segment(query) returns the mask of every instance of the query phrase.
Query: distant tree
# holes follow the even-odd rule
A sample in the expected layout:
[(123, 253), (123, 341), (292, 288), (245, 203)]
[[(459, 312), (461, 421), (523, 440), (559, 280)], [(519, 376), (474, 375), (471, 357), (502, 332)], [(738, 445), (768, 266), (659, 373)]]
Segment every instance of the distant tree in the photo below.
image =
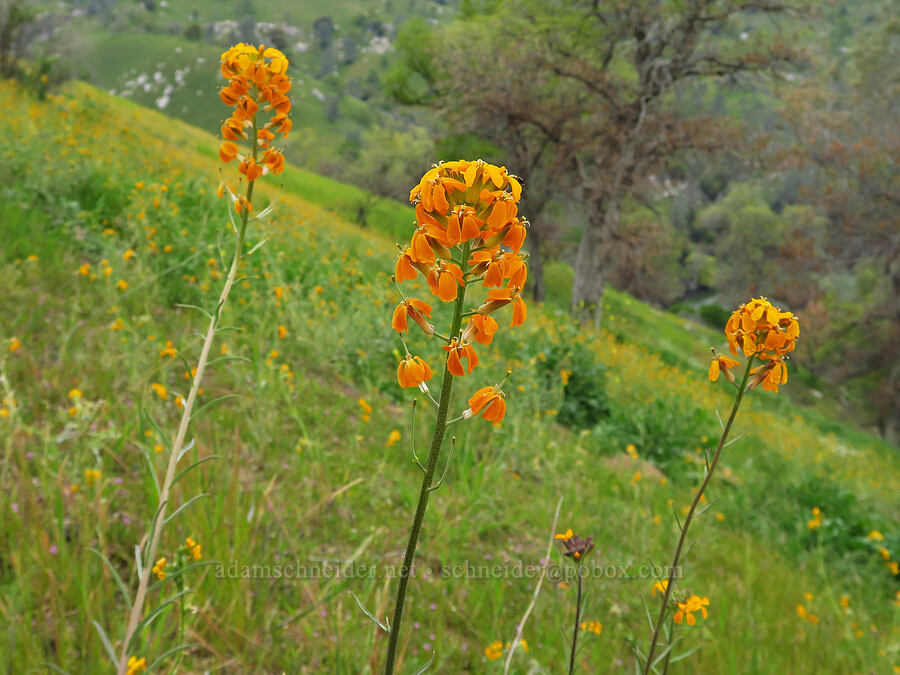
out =
[(323, 16), (313, 21), (313, 32), (316, 39), (317, 45), (320, 50), (326, 50), (330, 48), (332, 44), (334, 34), (336, 29), (333, 21), (330, 16)]
[(780, 118), (791, 133), (792, 143), (781, 150), (783, 165), (810, 177), (798, 197), (825, 214), (824, 250), (829, 262), (829, 275), (823, 278), (823, 296), (811, 304), (831, 345), (821, 345), (815, 356), (801, 347), (798, 358), (813, 357), (828, 377), (861, 392), (886, 437), (896, 439), (900, 428), (900, 225), (900, 132), (897, 125), (897, 102), (900, 98), (900, 24), (892, 3), (880, 3), (871, 22), (858, 34), (845, 67), (826, 69), (827, 79), (807, 78), (801, 85), (785, 90)]
[[(745, 41), (738, 37), (750, 13), (775, 13), (787, 9), (782, 3), (702, 0), (680, 3), (651, 0), (601, 4), (593, 0), (499, 2), (496, 12), (476, 16), (465, 27), (488, 40), (438, 41), (436, 61), (453, 60), (453, 52), (479, 54), (461, 78), (449, 67), (445, 70), (458, 93), (460, 116), (491, 114), (493, 110), (479, 110), (465, 90), (484, 91), (483, 81), (497, 82), (496, 70), (538, 85), (536, 93), (524, 87), (502, 92), (523, 97), (520, 101), (505, 101), (504, 108), (522, 110), (519, 126), (544, 135), (552, 147), (554, 173), (562, 175), (587, 206), (588, 220), (576, 254), (572, 304), (585, 319), (600, 320), (600, 302), (606, 281), (602, 252), (614, 242), (621, 222), (621, 206), (627, 197), (640, 194), (650, 172), (664, 165), (667, 159), (682, 151), (718, 149), (733, 143), (733, 134), (724, 133), (725, 125), (708, 111), (686, 115), (674, 93), (699, 80), (735, 79), (743, 73), (760, 72), (794, 56), (784, 40), (761, 31)], [(502, 68), (518, 52), (529, 57), (517, 59), (515, 74)], [(453, 96), (443, 100), (454, 106)]]
[(17, 61), (24, 57), (30, 37), (29, 28), (36, 15), (33, 8), (27, 7), (25, 3), (18, 0), (0, 0), (0, 77), (6, 78), (13, 77), (17, 71)]
[(189, 23), (184, 30), (184, 35), (187, 40), (194, 42), (200, 42), (203, 38), (203, 30), (199, 23), (194, 21)]
[(435, 84), (438, 76), (439, 68), (436, 58), (437, 53), (432, 42), (435, 36), (434, 32), (424, 20), (416, 17), (404, 22), (400, 28), (394, 45), (397, 57), (382, 78), (382, 86), (387, 95), (398, 102), (407, 105), (426, 105), (434, 101), (435, 93)]

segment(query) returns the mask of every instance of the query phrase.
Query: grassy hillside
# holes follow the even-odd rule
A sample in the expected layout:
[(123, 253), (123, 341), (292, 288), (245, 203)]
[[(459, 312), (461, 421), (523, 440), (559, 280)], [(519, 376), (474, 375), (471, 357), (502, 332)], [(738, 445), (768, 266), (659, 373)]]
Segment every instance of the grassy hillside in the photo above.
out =
[[(204, 317), (183, 305), (211, 306), (218, 292), (227, 254), (224, 205), (212, 195), (220, 173), (214, 136), (78, 83), (42, 104), (8, 83), (1, 85), (0, 184), (2, 223), (0, 318), (0, 472), (5, 516), (0, 527), (0, 662), (4, 671), (102, 672), (105, 649), (92, 621), (120, 640), (127, 610), (108, 570), (89, 548), (103, 552), (129, 584), (135, 585), (133, 554), (157, 501), (146, 461), (163, 466), (165, 438), (177, 421), (177, 394), (188, 390), (186, 367), (167, 344), (194, 362)], [(279, 190), (271, 180), (261, 196), (278, 202), (266, 232), (253, 231), (250, 243), (269, 238), (246, 262), (216, 353), (241, 359), (218, 362), (205, 380), (202, 403), (235, 394), (200, 413), (194, 425), (195, 459), (217, 455), (179, 483), (174, 503), (208, 492), (168, 527), (161, 549), (170, 555), (190, 535), (211, 564), (191, 573), (185, 666), (188, 672), (378, 672), (386, 639), (358, 609), (351, 592), (380, 617), (389, 611), (393, 588), (384, 566), (399, 564), (420, 477), (410, 458), (409, 400), (394, 379), (401, 346), (388, 325), (396, 300), (388, 278), (408, 209), (386, 202), (380, 205), (379, 230), (359, 230), (338, 217), (353, 208), (354, 189), (290, 168)], [(484, 647), (512, 639), (535, 582), (515, 576), (461, 579), (452, 571), (470, 565), (534, 566), (543, 557), (556, 503), (563, 496), (559, 528), (593, 536), (607, 574), (589, 581), (586, 619), (603, 622), (602, 634), (585, 634), (579, 672), (616, 672), (631, 660), (628, 642), (647, 643), (645, 609), (652, 581), (639, 568), (668, 558), (677, 534), (675, 520), (702, 472), (702, 451), (718, 434), (717, 412), (727, 411), (729, 392), (706, 381), (707, 348), (721, 336), (612, 293), (606, 311), (610, 331), (580, 332), (561, 310), (530, 307), (528, 322), (482, 350), (478, 381), (462, 383), (453, 410), (462, 410), (471, 391), (511, 368), (507, 419), (497, 428), (476, 419), (452, 427), (458, 439), (444, 486), (434, 494), (427, 516), (402, 646), (403, 672), (413, 672), (435, 654), (433, 672), (502, 672), (501, 661), (486, 660)], [(728, 447), (685, 565), (687, 587), (710, 598), (710, 618), (685, 631), (680, 649), (700, 648), (670, 672), (888, 672), (900, 663), (898, 584), (882, 555), (900, 558), (900, 460), (894, 447), (781, 397), (754, 390), (737, 421), (738, 442)], [(524, 633), (530, 650), (516, 653), (512, 672), (560, 672), (573, 605), (572, 584), (547, 583)], [(165, 613), (139, 648), (151, 661), (178, 643), (176, 613)], [(316, 578), (244, 578), (241, 566), (286, 565)], [(424, 447), (429, 408), (417, 424), (417, 447)], [(417, 354), (436, 349), (415, 335), (410, 345)], [(823, 512), (822, 526), (809, 528), (813, 507)], [(563, 390), (563, 379), (584, 384)]]

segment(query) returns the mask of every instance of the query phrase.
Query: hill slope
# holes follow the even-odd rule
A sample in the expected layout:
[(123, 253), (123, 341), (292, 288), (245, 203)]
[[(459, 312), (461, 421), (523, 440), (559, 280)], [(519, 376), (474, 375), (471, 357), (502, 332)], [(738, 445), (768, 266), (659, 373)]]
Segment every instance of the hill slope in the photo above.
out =
[[(185, 365), (169, 351), (168, 341), (193, 362), (201, 316), (175, 303), (209, 306), (216, 295), (228, 241), (216, 234), (227, 218), (212, 193), (220, 171), (213, 136), (77, 83), (44, 104), (3, 83), (0, 205), (4, 226), (0, 338), (5, 344), (0, 360), (5, 414), (0, 417), (3, 489), (11, 504), (0, 530), (0, 611), (11, 625), (0, 658), (12, 673), (50, 663), (69, 670), (100, 671), (105, 654), (92, 620), (120, 639), (125, 608), (103, 564), (86, 549), (101, 549), (133, 583), (131, 559), (156, 499), (139, 447), (159, 466), (162, 441), (149, 418), (170, 430), (177, 415), (176, 394), (187, 389)], [(357, 229), (299, 194), (345, 209), (346, 186), (290, 169), (281, 191), (270, 185), (261, 195), (277, 201), (266, 243), (250, 257), (225, 322), (239, 330), (223, 333), (216, 349), (245, 360), (216, 363), (202, 400), (237, 393), (201, 414), (194, 429), (198, 457), (219, 456), (181, 482), (176, 502), (208, 492), (169, 528), (161, 550), (173, 551), (187, 535), (202, 543), (205, 559), (221, 562), (196, 572), (186, 640), (197, 646), (185, 656), (188, 670), (346, 672), (377, 670), (385, 640), (357, 608), (350, 590), (380, 617), (389, 610), (392, 586), (384, 566), (398, 564), (419, 480), (409, 456), (408, 398), (393, 379), (400, 347), (391, 331), (393, 244), (409, 211), (385, 202), (383, 220), (398, 224), (395, 236)], [(675, 517), (702, 469), (702, 450), (717, 434), (716, 413), (731, 400), (724, 386), (709, 384), (702, 366), (711, 334), (613, 295), (609, 333), (578, 332), (563, 312), (531, 308), (528, 323), (484, 348), (477, 381), (463, 382), (454, 409), (477, 387), (511, 369), (507, 420), (496, 429), (477, 419), (453, 428), (458, 438), (445, 485), (432, 499), (420, 548), (422, 575), (414, 581), (402, 659), (408, 670), (435, 656), (434, 672), (490, 672), (483, 647), (511, 639), (534, 583), (514, 572), (542, 558), (555, 504), (564, 496), (560, 525), (597, 539), (597, 559), (609, 573), (590, 580), (587, 619), (603, 622), (603, 634), (584, 637), (583, 672), (615, 670), (630, 659), (628, 638), (647, 641), (643, 602), (653, 581), (639, 567), (667, 559), (675, 538)], [(737, 421), (742, 440), (729, 447), (685, 568), (687, 586), (711, 599), (709, 620), (684, 634), (683, 648), (703, 647), (672, 668), (700, 672), (883, 672), (898, 659), (896, 584), (878, 549), (900, 557), (897, 454), (882, 442), (774, 397), (755, 391)], [(524, 633), (531, 650), (516, 655), (516, 672), (558, 672), (572, 606), (571, 585), (548, 584)], [(155, 657), (176, 644), (176, 616), (165, 616), (140, 651)], [(455, 571), (489, 563), (504, 566), (500, 578), (464, 578)], [(255, 566), (285, 565), (306, 578), (268, 578)], [(661, 354), (629, 339), (666, 336)], [(433, 355), (435, 347), (414, 335), (412, 350)], [(814, 506), (825, 515), (820, 528), (807, 527)], [(419, 448), (425, 443), (426, 409), (417, 426)], [(816, 616), (816, 622), (798, 617), (797, 604)], [(350, 562), (367, 567), (363, 574), (346, 572)]]

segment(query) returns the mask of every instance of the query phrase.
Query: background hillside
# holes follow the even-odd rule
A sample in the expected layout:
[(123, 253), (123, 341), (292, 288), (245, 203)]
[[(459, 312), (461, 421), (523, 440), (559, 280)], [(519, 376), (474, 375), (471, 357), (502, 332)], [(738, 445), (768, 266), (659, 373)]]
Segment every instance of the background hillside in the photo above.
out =
[[(6, 622), (0, 661), (10, 673), (44, 668), (99, 673), (106, 656), (92, 621), (118, 636), (126, 609), (108, 571), (87, 549), (102, 551), (130, 584), (133, 580), (132, 552), (156, 496), (143, 463), (162, 463), (154, 421), (169, 429), (178, 415), (176, 396), (187, 388), (184, 364), (168, 352), (169, 341), (192, 361), (202, 317), (185, 306), (213, 303), (224, 264), (219, 231), (226, 216), (213, 194), (220, 168), (214, 135), (76, 82), (42, 100), (8, 82), (2, 88), (0, 211), (3, 215), (0, 384), (4, 389), (2, 485), (9, 509), (0, 529), (0, 610)], [(408, 401), (394, 379), (399, 350), (388, 324), (395, 298), (389, 282), (396, 236), (346, 223), (345, 185), (289, 167), (280, 189), (271, 181), (262, 194), (276, 205), (263, 245), (247, 259), (219, 354), (242, 359), (215, 364), (200, 402), (235, 394), (199, 415), (194, 430), (199, 458), (218, 455), (179, 483), (176, 499), (209, 491), (167, 533), (163, 551), (190, 535), (203, 545), (204, 559), (228, 565), (377, 566), (397, 561), (418, 475), (409, 458)], [(664, 559), (675, 535), (674, 516), (686, 503), (730, 393), (705, 379), (709, 346), (723, 347), (722, 335), (613, 291), (607, 295), (604, 331), (583, 330), (553, 304), (531, 308), (526, 325), (504, 333), (484, 355), (484, 369), (513, 371), (503, 425), (461, 424), (445, 487), (434, 494), (419, 561), (435, 574), (418, 579), (402, 667), (422, 666), (435, 652), (434, 672), (500, 672), (482, 650), (496, 640), (509, 640), (533, 589), (531, 582), (442, 578), (442, 569), (485, 562), (535, 564), (543, 555), (556, 501), (564, 497), (560, 525), (594, 536), (601, 561), (631, 569)], [(819, 411), (755, 390), (738, 421), (739, 441), (729, 447), (687, 566), (687, 585), (711, 598), (710, 617), (686, 636), (684, 648), (702, 647), (671, 672), (885, 672), (898, 665), (897, 577), (888, 564), (900, 555), (897, 449), (840, 421), (826, 392)], [(390, 609), (389, 580), (376, 576), (297, 580), (218, 578), (212, 565), (193, 577), (185, 669), (236, 672), (373, 672), (385, 639), (356, 606), (351, 591), (380, 617)], [(602, 621), (602, 635), (586, 635), (580, 658), (584, 670), (615, 672), (630, 659), (629, 640), (643, 634), (650, 581), (615, 574), (590, 582), (586, 619)], [(557, 672), (567, 644), (561, 628), (569, 622), (572, 585), (548, 585), (525, 632), (530, 651), (517, 654), (513, 672)], [(178, 639), (168, 618), (141, 652), (158, 655)], [(382, 204), (384, 227), (410, 217), (405, 207)], [(793, 373), (785, 390), (805, 397), (802, 378)], [(824, 514), (820, 526), (810, 527), (814, 507)]]
[[(718, 328), (731, 305), (752, 294), (768, 296), (801, 313), (817, 332), (794, 355), (815, 389), (836, 391), (845, 415), (895, 441), (900, 397), (897, 380), (900, 281), (896, 194), (898, 53), (896, 17), (886, 1), (789, 3), (790, 12), (746, 12), (710, 36), (712, 45), (771, 45), (792, 55), (771, 69), (688, 83), (665, 104), (678, 118), (700, 121), (697, 141), (644, 172), (621, 206), (621, 225), (601, 250), (603, 283), (678, 315)], [(236, 41), (263, 42), (282, 48), (293, 62), (295, 130), (283, 149), (291, 163), (363, 189), (335, 191), (330, 198), (348, 221), (398, 234), (393, 207), (371, 195), (402, 201), (409, 186), (434, 159), (477, 155), (524, 172), (488, 128), (497, 121), (458, 108), (452, 92), (470, 89), (483, 75), (465, 71), (467, 50), (450, 47), (471, 40), (481, 62), (491, 62), (495, 39), (477, 37), (480, 31), (496, 34), (518, 14), (512, 5), (494, 0), (465, 1), (401, 0), (313, 2), (193, 2), (82, 0), (59, 3), (33, 3), (37, 27), (25, 52), (43, 61), (52, 77), (77, 76), (101, 88), (207, 130), (216, 129), (224, 117), (213, 98), (221, 82), (207, 76), (222, 50)], [(569, 180), (543, 197), (537, 187), (561, 167), (557, 161), (526, 181), (526, 206), (534, 222), (530, 287), (536, 298), (566, 307), (573, 301), (571, 267), (592, 214), (585, 190)], [(628, 50), (614, 58), (614, 72), (628, 80)], [(525, 36), (519, 51), (537, 50), (536, 36)], [(714, 152), (703, 150), (718, 133), (724, 135)], [(746, 251), (741, 245), (749, 231), (757, 245)], [(542, 13), (540, 2), (520, 10)]]

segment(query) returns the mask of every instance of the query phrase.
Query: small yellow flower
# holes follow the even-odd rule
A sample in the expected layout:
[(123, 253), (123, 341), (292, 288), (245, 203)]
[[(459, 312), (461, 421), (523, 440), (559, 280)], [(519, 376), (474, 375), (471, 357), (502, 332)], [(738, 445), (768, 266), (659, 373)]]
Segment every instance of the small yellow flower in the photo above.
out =
[(371, 413), (373, 412), (373, 408), (365, 399), (361, 398), (357, 401), (362, 411), (362, 421), (368, 422), (371, 418)]
[(136, 254), (134, 250), (133, 249), (129, 249), (124, 252), (122, 257), (124, 261), (127, 261), (133, 258)]
[(163, 385), (159, 383), (154, 383), (150, 385), (152, 389), (160, 399), (164, 400), (168, 399), (168, 393), (167, 388)]
[(160, 356), (165, 356), (169, 358), (175, 358), (177, 355), (177, 350), (173, 346), (173, 341), (166, 341), (165, 348), (160, 351)]
[(90, 276), (91, 272), (91, 264), (85, 263), (78, 268), (78, 272), (83, 276)]
[(158, 454), (162, 452), (164, 448), (162, 444), (155, 444), (153, 449), (156, 454)]
[(68, 399), (75, 401), (83, 397), (83, 394), (81, 390), (77, 388), (72, 388), (68, 393)]
[(21, 348), (21, 344), (20, 340), (16, 337), (12, 337), (9, 341), (9, 345), (8, 347), (10, 352), (16, 352)]
[(159, 580), (164, 580), (166, 575), (165, 570), (167, 562), (165, 557), (161, 557), (163, 558), (158, 559), (152, 569), (153, 574), (155, 574)]
[(580, 624), (580, 628), (585, 631), (593, 633), (596, 635), (600, 635), (602, 632), (602, 624), (598, 621), (590, 621), (588, 622), (584, 622)]
[(279, 325), (278, 328), (278, 338), (283, 339), (287, 337), (288, 333), (287, 328), (283, 325)]
[(652, 588), (652, 595), (654, 596), (658, 593), (664, 596), (668, 587), (669, 581), (667, 580), (658, 580)]
[(573, 538), (574, 534), (573, 530), (569, 529), (565, 533), (561, 534), (555, 534), (554, 538), (558, 540), (568, 540)]
[(635, 484), (641, 481), (642, 477), (642, 475), (640, 471), (636, 471), (631, 480), (632, 484)]
[(873, 530), (867, 535), (867, 539), (871, 541), (883, 541), (884, 537), (882, 533), (877, 530)]
[(823, 522), (822, 517), (822, 513), (819, 507), (812, 508), (813, 518), (808, 521), (807, 525), (809, 529), (815, 529), (820, 528)]
[(124, 329), (125, 325), (122, 319), (117, 317), (113, 323), (109, 324), (109, 330), (114, 331), (118, 331)]
[(397, 430), (395, 429), (390, 432), (387, 443), (387, 447), (393, 446), (397, 442), (401, 440), (402, 434)]
[(194, 541), (190, 536), (186, 540), (185, 547), (188, 553), (192, 558), (196, 560), (200, 560), (202, 551), (201, 546)]
[(84, 473), (86, 483), (89, 488), (99, 481), (101, 477), (101, 471), (94, 469), (87, 469)]
[(487, 659), (492, 661), (498, 659), (502, 656), (503, 652), (503, 643), (499, 641), (495, 641), (484, 648), (484, 654)]
[(626, 448), (626, 453), (633, 459), (638, 459), (638, 454), (636, 446), (633, 444), (629, 444)]
[(139, 660), (136, 656), (131, 656), (128, 661), (126, 675), (138, 675), (146, 670), (147, 665), (146, 663), (146, 659), (142, 657)]
[(129, 285), (123, 278), (116, 283), (118, 289), (124, 291), (128, 289)]
[(564, 387), (568, 385), (571, 376), (573, 371), (565, 369), (561, 369), (560, 374), (561, 380)]

